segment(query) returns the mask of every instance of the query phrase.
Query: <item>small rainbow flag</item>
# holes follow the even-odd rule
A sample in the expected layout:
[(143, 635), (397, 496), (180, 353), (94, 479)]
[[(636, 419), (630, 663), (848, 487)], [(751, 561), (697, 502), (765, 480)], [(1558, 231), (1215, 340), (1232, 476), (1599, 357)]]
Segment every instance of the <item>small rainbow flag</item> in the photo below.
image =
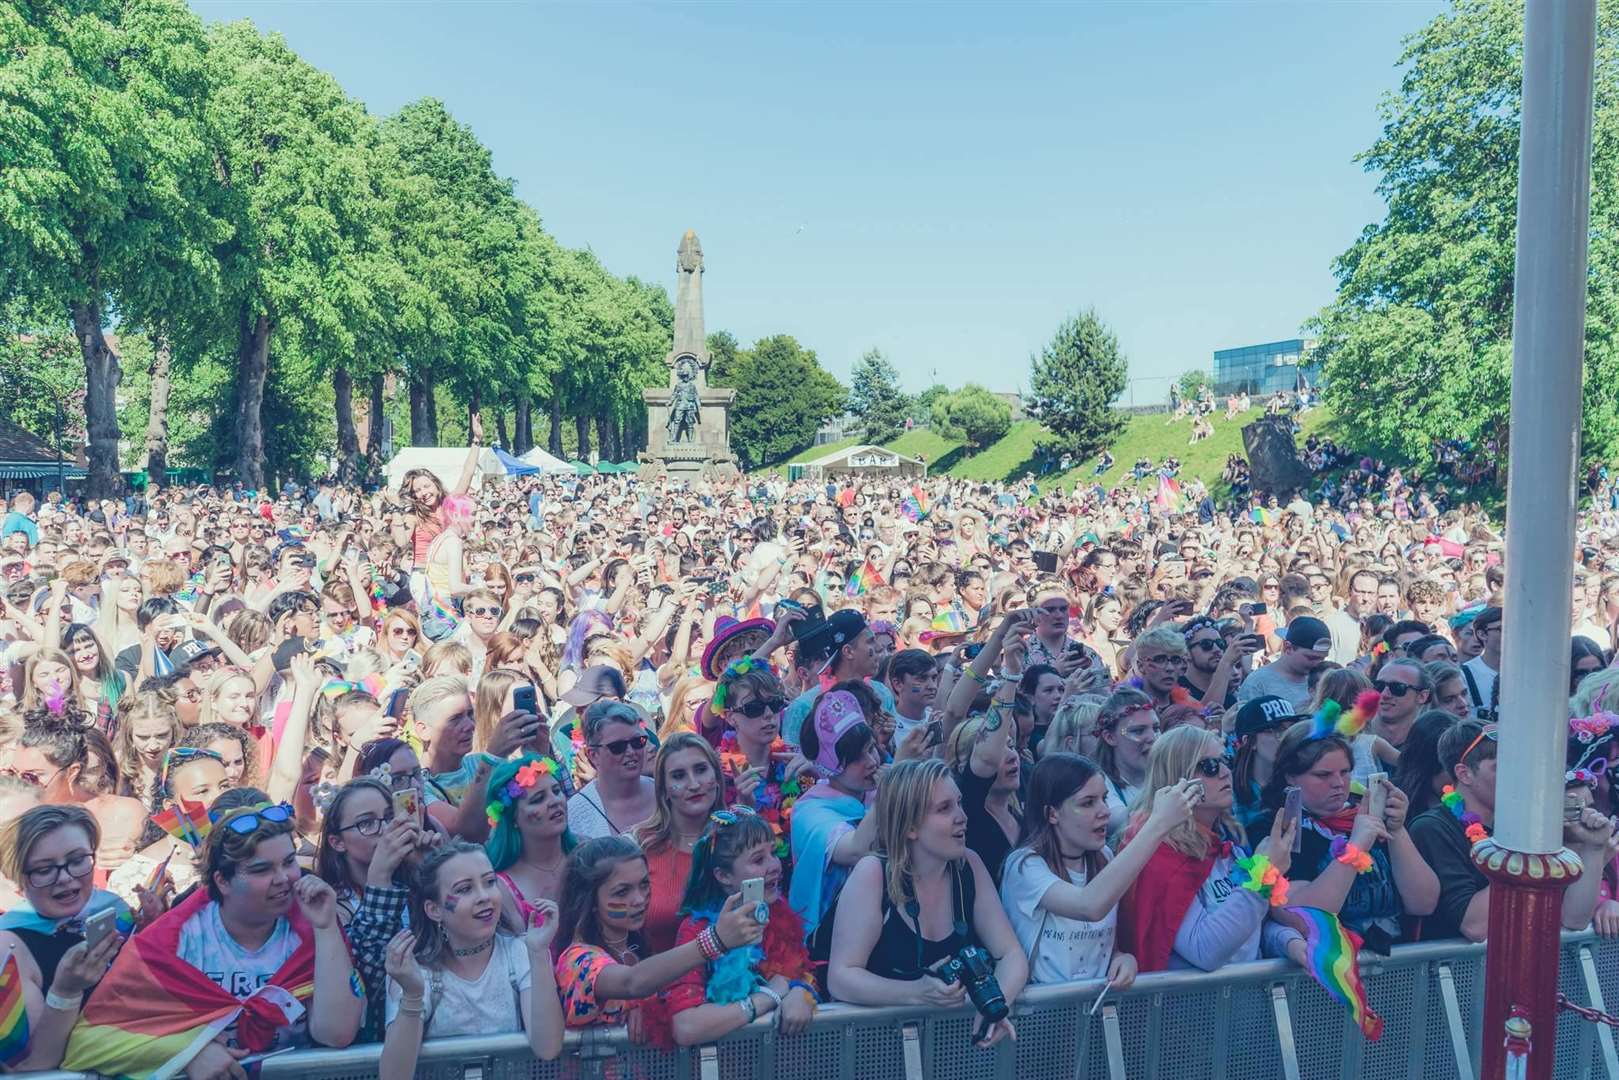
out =
[(1250, 518), (1253, 523), (1264, 525), (1274, 524), (1277, 519), (1277, 515), (1275, 511), (1262, 507), (1253, 507), (1250, 512)]
[(1365, 989), (1359, 977), (1357, 955), (1362, 943), (1360, 937), (1344, 927), (1335, 915), (1316, 908), (1289, 905), (1286, 910), (1302, 919), (1306, 927), (1307, 970), (1328, 993), (1345, 1005), (1354, 1021), (1369, 1041), (1378, 1041), (1383, 1029), (1383, 1019), (1368, 1007)]
[(29, 1027), (21, 983), (20, 969), (13, 950), (7, 954), (4, 964), (0, 969), (0, 1062), (12, 1067), (27, 1054), (29, 1039)]
[(873, 564), (867, 561), (853, 574), (848, 579), (845, 590), (845, 595), (850, 598), (861, 596), (874, 588), (881, 587), (886, 584), (881, 574)]
[(212, 828), (205, 804), (187, 804), (185, 800), (177, 797), (175, 804), (152, 815), (151, 820), (171, 836), (199, 848)]
[(1181, 503), (1181, 494), (1179, 482), (1171, 477), (1160, 475), (1155, 501), (1159, 508), (1167, 511), (1178, 509)]
[(969, 628), (964, 614), (955, 608), (951, 607), (938, 612), (931, 621), (930, 629), (937, 633), (953, 634), (966, 632)]
[(900, 508), (902, 514), (909, 520), (913, 522), (919, 522), (930, 513), (930, 502), (925, 492), (919, 484), (912, 488), (911, 493), (903, 499)]

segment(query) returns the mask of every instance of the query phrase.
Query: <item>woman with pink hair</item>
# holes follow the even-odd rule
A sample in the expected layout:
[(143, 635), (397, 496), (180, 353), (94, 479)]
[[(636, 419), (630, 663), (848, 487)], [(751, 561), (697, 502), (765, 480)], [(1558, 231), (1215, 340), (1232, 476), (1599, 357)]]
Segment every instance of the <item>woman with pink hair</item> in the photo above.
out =
[(444, 527), (428, 547), (423, 567), (426, 588), (418, 595), (423, 633), (429, 640), (438, 641), (450, 636), (459, 624), (454, 601), (473, 590), (474, 585), (467, 581), (464, 572), (464, 539), (472, 526), (476, 503), (465, 495), (448, 495), (442, 501), (440, 512)]

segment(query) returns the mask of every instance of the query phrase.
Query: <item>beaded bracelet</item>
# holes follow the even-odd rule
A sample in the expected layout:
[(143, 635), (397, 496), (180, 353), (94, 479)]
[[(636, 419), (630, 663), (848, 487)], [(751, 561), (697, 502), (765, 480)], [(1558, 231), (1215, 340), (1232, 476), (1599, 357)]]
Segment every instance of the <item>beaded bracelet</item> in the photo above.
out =
[(696, 940), (705, 959), (712, 962), (720, 958), (724, 951), (714, 927), (712, 925), (704, 929), (697, 937)]
[(1263, 853), (1238, 859), (1231, 879), (1233, 883), (1257, 894), (1275, 908), (1287, 903), (1288, 881)]
[(1370, 872), (1373, 868), (1373, 861), (1370, 855), (1342, 836), (1334, 838), (1330, 846), (1331, 855), (1338, 862), (1350, 867), (1359, 874)]

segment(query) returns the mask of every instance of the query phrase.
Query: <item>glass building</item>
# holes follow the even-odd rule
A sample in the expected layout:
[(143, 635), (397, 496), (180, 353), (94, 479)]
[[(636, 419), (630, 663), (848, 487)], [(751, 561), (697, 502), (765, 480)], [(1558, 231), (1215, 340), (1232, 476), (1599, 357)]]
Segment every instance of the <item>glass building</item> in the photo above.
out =
[(1281, 341), (1214, 351), (1214, 380), (1216, 393), (1222, 394), (1246, 392), (1255, 395), (1271, 394), (1277, 391), (1292, 391), (1298, 388), (1301, 380), (1313, 388), (1320, 385), (1320, 366), (1311, 362), (1314, 340), (1290, 339)]

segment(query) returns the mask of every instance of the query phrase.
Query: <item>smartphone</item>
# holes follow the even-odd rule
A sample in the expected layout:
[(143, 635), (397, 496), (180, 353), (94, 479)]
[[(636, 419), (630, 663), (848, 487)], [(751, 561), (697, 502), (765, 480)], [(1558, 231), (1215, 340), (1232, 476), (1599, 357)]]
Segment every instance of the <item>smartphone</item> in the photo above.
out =
[(399, 789), (395, 789), (392, 794), (395, 818), (408, 818), (419, 823), (420, 802), (418, 793), (414, 786)]
[(1044, 573), (1056, 573), (1058, 562), (1058, 556), (1054, 552), (1040, 551), (1032, 551), (1032, 559), (1037, 569)]
[(415, 670), (420, 666), (422, 659), (421, 654), (412, 649), (407, 651), (401, 661), (407, 670)]
[(1284, 817), (1294, 823), (1295, 829), (1293, 847), (1295, 853), (1301, 849), (1301, 834), (1296, 827), (1301, 817), (1302, 809), (1302, 790), (1296, 786), (1291, 786), (1286, 789), (1282, 813)]
[(106, 938), (114, 932), (118, 911), (114, 908), (106, 908), (90, 916), (85, 923), (85, 938), (88, 949), (93, 950)]
[(1366, 782), (1368, 806), (1368, 814), (1377, 820), (1381, 820), (1384, 814), (1386, 806), (1388, 776), (1383, 772), (1376, 772), (1368, 775)]
[(741, 884), (741, 896), (744, 904), (759, 904), (764, 902), (764, 878), (751, 878), (744, 880)]
[(1265, 640), (1262, 634), (1247, 634), (1243, 636), (1244, 642), (1250, 644), (1256, 649), (1264, 648)]
[(975, 642), (965, 646), (963, 650), (963, 656), (966, 660), (970, 661), (976, 658), (982, 651), (984, 644), (980, 642)]
[(1255, 616), (1268, 614), (1268, 607), (1263, 601), (1242, 605), (1239, 609), (1240, 613), (1247, 616)]
[(926, 722), (926, 733), (924, 745), (928, 747), (936, 747), (942, 743), (943, 735), (943, 725), (941, 720), (936, 719)]
[(513, 687), (513, 707), (517, 711), (538, 715), (536, 688), (531, 684), (524, 683)]

